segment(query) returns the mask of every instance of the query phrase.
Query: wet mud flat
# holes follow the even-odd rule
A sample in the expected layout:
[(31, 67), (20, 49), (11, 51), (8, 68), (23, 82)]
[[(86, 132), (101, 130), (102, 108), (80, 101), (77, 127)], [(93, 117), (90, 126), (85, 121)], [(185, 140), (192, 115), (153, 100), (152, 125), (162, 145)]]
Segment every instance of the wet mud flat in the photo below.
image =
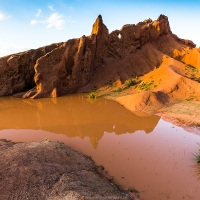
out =
[(5, 140), (0, 140), (0, 199), (8, 200), (13, 199), (39, 199), (60, 200), (65, 199), (76, 200), (99, 199), (133, 199), (127, 192), (121, 189), (100, 173), (98, 169), (90, 158), (74, 150), (62, 143), (45, 141), (39, 142), (19, 143), (15, 143)]

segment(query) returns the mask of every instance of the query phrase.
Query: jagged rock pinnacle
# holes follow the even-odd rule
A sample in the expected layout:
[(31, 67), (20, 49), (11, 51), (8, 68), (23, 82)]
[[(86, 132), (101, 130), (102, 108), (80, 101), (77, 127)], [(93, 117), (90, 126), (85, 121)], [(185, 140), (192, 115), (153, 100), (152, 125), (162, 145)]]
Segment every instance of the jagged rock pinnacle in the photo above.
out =
[(103, 33), (108, 34), (108, 30), (106, 26), (104, 25), (103, 20), (101, 15), (99, 15), (96, 20), (94, 24), (93, 23), (93, 28), (92, 29), (91, 36), (92, 34), (99, 35), (97, 34), (102, 33), (105, 32)]

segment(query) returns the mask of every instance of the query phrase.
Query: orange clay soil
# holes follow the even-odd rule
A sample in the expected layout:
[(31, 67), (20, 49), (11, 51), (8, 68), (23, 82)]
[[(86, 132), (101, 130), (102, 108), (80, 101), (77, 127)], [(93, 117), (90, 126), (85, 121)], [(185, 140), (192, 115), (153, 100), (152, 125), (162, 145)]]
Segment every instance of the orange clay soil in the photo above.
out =
[[(148, 114), (157, 114), (177, 124), (193, 126), (200, 126), (200, 81), (199, 58), (197, 59), (199, 55), (199, 51), (197, 48), (196, 50), (186, 49), (188, 58), (185, 58), (184, 61), (192, 64), (186, 64), (177, 60), (166, 55), (163, 55), (162, 62), (160, 66), (159, 66), (149, 73), (145, 75), (131, 80), (135, 81), (132, 86), (128, 87), (126, 82), (120, 85), (118, 82), (113, 83), (113, 85), (104, 89), (99, 90), (99, 94), (102, 95), (103, 94), (109, 98), (115, 100), (125, 107), (133, 112), (136, 112)], [(189, 56), (191, 62), (189, 62)]]

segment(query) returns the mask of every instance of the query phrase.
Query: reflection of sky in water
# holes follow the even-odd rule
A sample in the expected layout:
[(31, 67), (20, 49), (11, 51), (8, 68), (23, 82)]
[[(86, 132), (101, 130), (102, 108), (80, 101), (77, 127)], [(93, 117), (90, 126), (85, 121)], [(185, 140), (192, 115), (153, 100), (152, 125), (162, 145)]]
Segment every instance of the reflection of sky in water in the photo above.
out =
[(188, 199), (199, 200), (200, 193), (199, 189), (200, 183), (199, 173), (200, 169), (198, 165), (193, 162), (193, 153), (197, 152), (198, 143), (200, 143), (200, 137), (192, 133), (189, 133), (180, 128), (162, 120), (158, 116), (140, 117), (128, 111), (115, 102), (103, 99), (98, 99), (93, 103), (80, 96), (69, 96), (56, 99), (24, 100), (4, 98), (0, 99), (0, 138), (5, 138), (17, 141), (28, 141), (41, 140), (45, 139), (62, 141), (80, 151), (92, 157), (98, 165), (103, 165), (113, 178), (122, 185), (134, 187), (141, 192), (140, 196), (145, 200), (151, 199), (155, 200), (160, 199), (173, 199), (177, 200), (182, 199)]

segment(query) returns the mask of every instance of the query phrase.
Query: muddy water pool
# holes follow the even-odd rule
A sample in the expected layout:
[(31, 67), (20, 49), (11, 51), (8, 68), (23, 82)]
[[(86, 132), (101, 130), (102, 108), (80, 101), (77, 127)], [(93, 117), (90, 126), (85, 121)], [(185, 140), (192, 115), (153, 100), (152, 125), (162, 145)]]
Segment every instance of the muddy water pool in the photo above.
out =
[(134, 188), (140, 192), (140, 198), (146, 200), (168, 200), (166, 199), (177, 200), (185, 199), (200, 200), (200, 167), (194, 162), (194, 154), (197, 150), (200, 142), (200, 136), (194, 133), (188, 132), (183, 129), (163, 120), (157, 116), (138, 116), (127, 110), (116, 102), (102, 98), (92, 101), (81, 95), (61, 97), (56, 99), (42, 99), (34, 100), (28, 99), (24, 100), (7, 97), (0, 99), (0, 138), (16, 141), (40, 141), (46, 139), (57, 141), (61, 141), (74, 148), (92, 157), (97, 165), (102, 165), (114, 179), (118, 183), (122, 185), (126, 188)]

